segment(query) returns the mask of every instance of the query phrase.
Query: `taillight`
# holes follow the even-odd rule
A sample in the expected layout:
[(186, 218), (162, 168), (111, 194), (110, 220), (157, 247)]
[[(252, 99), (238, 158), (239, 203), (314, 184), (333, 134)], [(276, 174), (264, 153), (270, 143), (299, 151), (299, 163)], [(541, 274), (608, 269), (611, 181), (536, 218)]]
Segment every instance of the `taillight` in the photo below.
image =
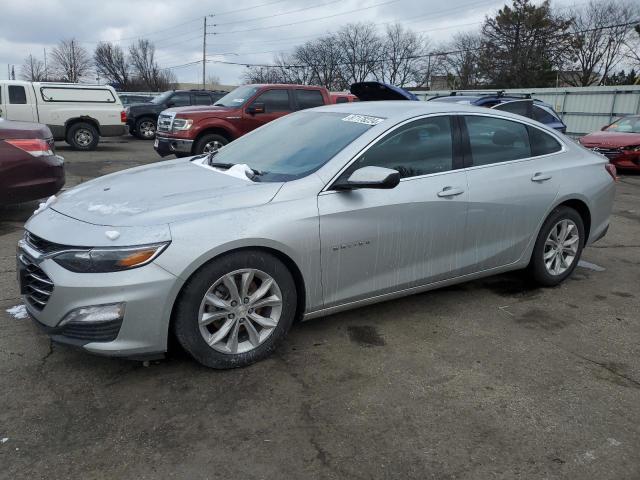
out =
[(608, 164), (605, 164), (605, 168), (610, 175), (613, 179), (613, 180), (617, 182), (618, 180), (617, 174), (617, 170), (614, 164), (610, 163), (606, 163)]
[(4, 140), (9, 144), (26, 152), (30, 154), (35, 157), (46, 156), (50, 156), (54, 154), (52, 149), (48, 142), (42, 139), (13, 139), (9, 140)]
[(122, 123), (126, 123), (127, 121), (127, 116), (126, 111), (122, 110), (120, 114), (121, 122)]

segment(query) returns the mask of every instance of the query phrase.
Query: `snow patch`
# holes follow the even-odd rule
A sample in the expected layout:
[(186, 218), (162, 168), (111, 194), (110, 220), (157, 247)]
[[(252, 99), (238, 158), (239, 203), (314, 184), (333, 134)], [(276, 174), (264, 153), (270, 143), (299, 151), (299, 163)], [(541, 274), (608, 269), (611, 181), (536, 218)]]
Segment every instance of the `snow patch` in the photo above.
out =
[(119, 238), (120, 236), (120, 232), (114, 230), (110, 230), (105, 232), (106, 237), (110, 239), (111, 240), (115, 240)]
[(57, 197), (55, 195), (51, 195), (45, 202), (40, 202), (38, 208), (34, 211), (34, 215), (35, 215), (43, 211), (52, 204), (56, 201)]
[(139, 208), (129, 207), (127, 202), (116, 204), (98, 204), (90, 203), (88, 207), (88, 211), (93, 212), (95, 211), (99, 213), (104, 215), (125, 214), (133, 214), (140, 213), (143, 209)]
[(10, 308), (5, 311), (8, 313), (16, 319), (24, 319), (28, 317), (28, 313), (24, 304), (22, 304)]
[(0, 443), (4, 444), (5, 443), (10, 439), (6, 437), (5, 437), (0, 439)]
[(252, 181), (253, 176), (253, 172), (251, 168), (246, 164), (236, 164), (231, 167), (227, 169), (215, 169), (230, 176), (246, 180)]

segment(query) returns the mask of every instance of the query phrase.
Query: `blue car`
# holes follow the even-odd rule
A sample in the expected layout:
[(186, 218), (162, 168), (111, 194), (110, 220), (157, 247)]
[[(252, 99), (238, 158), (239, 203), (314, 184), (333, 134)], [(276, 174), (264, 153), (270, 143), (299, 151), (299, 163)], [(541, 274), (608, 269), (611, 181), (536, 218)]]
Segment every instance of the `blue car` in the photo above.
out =
[(529, 117), (563, 133), (566, 133), (566, 126), (555, 111), (551, 105), (536, 99), (532, 99), (528, 94), (521, 95), (517, 94), (506, 94), (502, 91), (495, 94), (477, 93), (459, 93), (453, 92), (449, 95), (430, 98), (429, 101), (457, 103), (484, 107), (507, 111)]

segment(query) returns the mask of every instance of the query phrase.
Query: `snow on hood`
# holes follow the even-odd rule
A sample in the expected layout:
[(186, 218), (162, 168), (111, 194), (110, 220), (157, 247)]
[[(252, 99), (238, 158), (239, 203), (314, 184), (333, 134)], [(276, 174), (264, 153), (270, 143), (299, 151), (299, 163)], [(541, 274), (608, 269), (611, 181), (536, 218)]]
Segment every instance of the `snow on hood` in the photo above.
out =
[(96, 225), (113, 226), (136, 226), (166, 224), (184, 219), (197, 217), (222, 211), (258, 206), (270, 202), (283, 183), (261, 183), (252, 181), (247, 174), (246, 165), (236, 165), (233, 172), (213, 168), (183, 159), (179, 159), (130, 169), (95, 179), (65, 192), (49, 208), (66, 216)]

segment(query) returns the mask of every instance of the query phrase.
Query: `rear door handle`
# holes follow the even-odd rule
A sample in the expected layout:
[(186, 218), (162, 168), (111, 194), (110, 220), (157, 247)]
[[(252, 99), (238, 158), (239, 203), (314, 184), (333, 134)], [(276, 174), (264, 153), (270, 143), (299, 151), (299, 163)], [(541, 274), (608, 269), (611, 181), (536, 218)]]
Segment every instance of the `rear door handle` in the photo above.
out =
[(442, 191), (438, 192), (437, 195), (438, 197), (445, 198), (456, 196), (461, 194), (464, 193), (464, 190), (458, 187), (453, 187), (447, 186), (442, 189)]
[(551, 179), (552, 177), (551, 175), (539, 172), (536, 172), (531, 179), (532, 181), (537, 182), (541, 182), (546, 181)]

